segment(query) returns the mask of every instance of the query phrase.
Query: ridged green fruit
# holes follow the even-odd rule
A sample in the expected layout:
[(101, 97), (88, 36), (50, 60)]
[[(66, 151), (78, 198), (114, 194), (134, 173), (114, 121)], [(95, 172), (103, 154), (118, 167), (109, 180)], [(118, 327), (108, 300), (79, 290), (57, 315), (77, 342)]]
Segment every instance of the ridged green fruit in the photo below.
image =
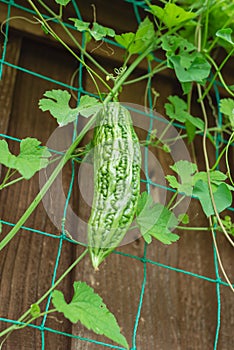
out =
[(94, 194), (91, 213), (88, 224), (88, 239), (90, 255), (94, 268), (97, 269), (101, 262), (119, 245), (130, 226), (133, 220), (136, 209), (140, 188), (141, 151), (139, 141), (134, 129), (129, 111), (118, 103), (113, 102), (103, 106), (99, 112), (97, 118), (93, 141), (94, 183)]

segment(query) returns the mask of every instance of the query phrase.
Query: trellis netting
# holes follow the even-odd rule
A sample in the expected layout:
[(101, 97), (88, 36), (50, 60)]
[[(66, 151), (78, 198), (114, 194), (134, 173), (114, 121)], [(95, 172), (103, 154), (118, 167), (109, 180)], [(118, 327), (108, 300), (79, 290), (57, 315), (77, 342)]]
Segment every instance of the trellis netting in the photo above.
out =
[[(212, 278), (194, 273), (187, 270), (165, 265), (161, 263), (147, 258), (147, 244), (145, 244), (144, 255), (139, 257), (118, 251), (116, 253), (129, 258), (136, 259), (141, 262), (144, 271), (139, 299), (138, 307), (135, 316), (135, 321), (132, 333), (132, 350), (137, 348), (136, 340), (141, 311), (145, 293), (145, 288), (147, 281), (147, 269), (148, 265), (157, 266), (190, 276), (194, 278), (205, 280), (208, 283), (212, 283), (216, 284), (217, 305), (217, 320), (216, 331), (213, 348), (217, 349), (220, 331), (221, 315), (221, 295), (220, 290), (221, 286), (228, 286), (227, 282), (220, 277), (218, 259), (215, 248), (213, 249), (215, 270), (216, 277)], [(8, 6), (7, 17), (3, 27), (5, 32), (1, 34), (3, 42), (2, 53), (0, 61), (0, 78), (7, 66), (17, 70), (21, 70), (27, 74), (31, 74), (40, 79), (44, 79), (52, 82), (60, 88), (62, 87), (70, 89), (77, 95), (78, 101), (81, 95), (90, 94), (90, 92), (86, 91), (82, 85), (82, 79), (84, 68), (81, 63), (78, 72), (78, 79), (79, 85), (77, 88), (60, 82), (50, 77), (41, 75), (35, 71), (13, 64), (6, 59), (7, 55), (8, 45), (10, 41), (9, 33), (11, 22), (9, 19), (11, 18), (13, 9), (18, 9), (34, 15), (36, 13), (30, 8), (22, 5), (22, 1), (6, 0), (0, 0), (0, 2)], [(41, 349), (45, 350), (45, 333), (50, 332), (57, 333), (66, 337), (68, 336), (83, 341), (91, 342), (97, 345), (102, 345), (108, 348), (123, 349), (120, 347), (101, 342), (95, 340), (95, 336), (91, 339), (85, 339), (76, 335), (61, 332), (46, 326), (47, 314), (42, 319), (40, 324), (36, 325), (30, 325), (37, 331), (41, 333)], [(54, 264), (54, 270), (52, 280), (52, 287), (56, 281), (59, 262), (63, 253), (63, 241), (75, 242), (66, 235), (65, 227), (62, 227), (62, 231), (60, 236), (56, 236), (49, 233), (41, 231), (32, 227), (22, 226), (22, 230), (61, 240), (58, 247), (57, 258)], [(122, 3), (123, 8), (125, 2), (131, 5), (136, 18), (136, 25), (141, 22), (141, 12), (145, 6), (145, 1), (129, 0), (123, 0)], [(146, 151), (144, 160), (145, 162), (145, 177), (142, 181), (148, 190), (151, 187), (163, 186), (153, 180), (148, 172), (148, 154)], [(75, 168), (72, 162), (72, 172), (69, 190), (64, 204), (63, 213), (65, 220), (74, 182), (74, 176)], [(216, 149), (216, 159), (218, 159), (220, 147), (221, 143), (225, 142), (219, 134), (215, 137)], [(85, 21), (82, 17), (79, 8), (79, 1), (72, 0), (71, 3), (78, 18)], [(219, 106), (220, 96), (219, 85), (215, 80), (213, 87), (216, 100), (216, 105)], [(152, 89), (148, 90), (148, 98), (149, 110), (153, 109), (153, 102), (154, 98)], [(20, 142), (16, 135), (13, 136), (0, 133), (1, 139), (9, 139), (15, 142)], [(1, 317), (0, 321), (6, 324), (17, 324), (17, 321)], [(14, 227), (15, 223), (5, 221), (3, 216), (0, 221), (2, 225), (10, 226)], [(222, 126), (222, 114), (218, 109), (218, 124)], [(49, 295), (45, 311), (49, 309), (51, 302), (51, 298)], [(155, 114), (145, 113), (145, 118), (155, 118)], [(107, 40), (110, 45), (119, 45), (111, 40)], [(228, 210), (233, 213), (234, 208), (230, 207)], [(148, 135), (152, 131), (149, 125)], [(65, 25), (72, 27), (70, 23), (65, 23)], [(177, 129), (183, 125), (176, 124)], [(171, 191), (171, 188), (165, 188), (166, 190)], [(56, 19), (51, 20), (56, 22)]]

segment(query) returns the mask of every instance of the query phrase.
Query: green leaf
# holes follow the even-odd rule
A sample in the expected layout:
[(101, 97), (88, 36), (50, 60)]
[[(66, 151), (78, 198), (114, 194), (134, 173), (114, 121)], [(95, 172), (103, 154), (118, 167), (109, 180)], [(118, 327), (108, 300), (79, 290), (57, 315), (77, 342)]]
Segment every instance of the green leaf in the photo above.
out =
[(89, 31), (92, 37), (97, 41), (102, 40), (104, 37), (109, 36), (114, 37), (115, 35), (115, 31), (113, 29), (106, 27), (103, 26), (95, 22), (94, 22), (92, 27)]
[(171, 55), (169, 59), (170, 64), (174, 67), (175, 71), (177, 77), (180, 82), (190, 82), (194, 81), (199, 82), (205, 79), (209, 76), (211, 67), (210, 65), (200, 52), (194, 52), (189, 54), (187, 53), (182, 54), (178, 55)]
[(17, 158), (17, 169), (25, 179), (29, 179), (30, 178), (38, 171), (43, 168), (45, 168), (48, 164), (48, 160), (47, 158), (51, 156), (50, 152), (48, 151), (46, 147), (42, 147), (40, 146), (41, 142), (34, 138), (27, 138), (23, 140), (22, 140), (20, 144), (20, 153)]
[(131, 45), (134, 40), (135, 36), (135, 33), (131, 32), (127, 32), (129, 33), (124, 33), (120, 35), (115, 35), (115, 41), (128, 50), (129, 46)]
[[(199, 199), (199, 200), (206, 216), (208, 217), (215, 214), (212, 202), (208, 185), (209, 184), (200, 180), (195, 183), (193, 194)], [(221, 212), (230, 206), (231, 206), (232, 202), (232, 195), (230, 190), (227, 185), (228, 184), (222, 183), (218, 185), (215, 192), (213, 192), (214, 201), (218, 212), (220, 213)]]
[(179, 81), (182, 83), (186, 83), (195, 81), (197, 82), (201, 82), (208, 77), (210, 72), (211, 66), (202, 54), (203, 53), (198, 52), (194, 45), (182, 37), (173, 35), (169, 35), (162, 38), (162, 47), (166, 52), (167, 59), (167, 63), (168, 67), (173, 68)]
[(185, 123), (186, 131), (188, 138), (188, 142), (190, 143), (194, 140), (196, 133), (196, 126), (193, 124), (188, 120), (186, 120)]
[[(223, 220), (222, 218), (221, 220), (225, 228), (229, 235), (230, 234), (234, 236), (234, 223), (232, 222), (232, 218), (228, 215), (226, 215)], [(220, 230), (222, 233), (223, 229), (219, 226), (218, 225), (217, 230)]]
[(70, 108), (69, 104), (71, 97), (71, 95), (68, 91), (59, 89), (57, 90), (46, 91), (43, 96), (47, 97), (45, 98), (40, 99), (39, 103), (39, 107), (43, 112), (48, 110), (57, 121), (59, 125), (60, 126), (68, 125), (67, 124), (76, 120), (78, 113), (77, 108)]
[[(224, 173), (220, 171), (216, 170), (212, 171), (210, 171), (210, 179), (211, 183), (221, 184), (221, 183), (227, 179), (227, 175)], [(205, 182), (208, 182), (207, 172), (201, 171), (194, 175), (194, 182), (201, 180)]]
[(126, 48), (129, 53), (131, 54), (135, 54), (140, 53), (146, 49), (146, 48), (149, 44), (154, 42), (155, 35), (154, 26), (152, 22), (150, 21), (148, 17), (146, 17), (140, 24), (135, 34), (131, 32), (118, 35), (115, 36), (115, 40), (121, 45)]
[(97, 334), (105, 335), (105, 336), (128, 349), (129, 348), (126, 340), (124, 336), (120, 333), (120, 329), (114, 316), (107, 308), (102, 299), (98, 294), (94, 293), (93, 289), (83, 282), (74, 282), (74, 294), (70, 304), (65, 301), (63, 293), (60, 291), (55, 290), (52, 294), (52, 302), (57, 311), (63, 313), (65, 317), (69, 319), (72, 323), (76, 323), (79, 321), (88, 329), (90, 329)]
[(55, 0), (56, 3), (62, 5), (62, 6), (66, 6), (71, 0)]
[(224, 28), (226, 29), (221, 29), (216, 32), (216, 36), (219, 37), (225, 41), (229, 43), (230, 43), (233, 47), (234, 43), (231, 36), (232, 32), (232, 29), (230, 28)]
[(88, 96), (82, 96), (79, 105), (75, 108), (70, 108), (69, 103), (71, 98), (71, 94), (68, 91), (59, 89), (57, 90), (46, 91), (44, 94), (45, 98), (40, 99), (39, 104), (39, 108), (43, 111), (49, 111), (53, 117), (57, 120), (59, 126), (63, 126), (68, 124), (71, 122), (75, 121), (79, 113), (85, 117), (88, 117), (98, 110), (101, 105), (96, 98)]
[(41, 312), (40, 308), (38, 304), (35, 303), (31, 305), (30, 309), (30, 313), (32, 317), (38, 317), (41, 313)]
[(184, 123), (190, 114), (188, 113), (187, 108), (187, 103), (182, 99), (176, 95), (174, 96), (170, 96), (169, 95), (168, 100), (170, 103), (165, 103), (165, 107), (164, 105), (168, 118), (169, 117), (182, 123)]
[(142, 235), (147, 243), (151, 243), (153, 237), (165, 244), (170, 244), (175, 241), (179, 239), (178, 235), (171, 233), (171, 229), (177, 225), (178, 221), (174, 214), (162, 205), (159, 203), (154, 203), (152, 198), (147, 192), (143, 192), (139, 198), (138, 203), (136, 214), (136, 222), (140, 229)]
[(162, 8), (156, 5), (149, 5), (150, 11), (152, 14), (158, 18), (169, 28), (176, 26), (188, 20), (192, 19), (196, 16), (193, 12), (185, 11), (182, 7), (172, 3), (167, 3), (164, 8)]
[(189, 222), (189, 217), (187, 213), (181, 213), (183, 214), (179, 214), (178, 217), (178, 221), (182, 223), (183, 224), (188, 224)]
[(102, 40), (103, 38), (107, 36), (114, 37), (115, 35), (115, 31), (112, 29), (101, 25), (95, 22), (93, 23), (91, 28), (89, 28), (90, 24), (90, 22), (85, 22), (75, 18), (68, 18), (75, 23), (74, 24), (74, 25), (77, 30), (81, 32), (83, 31), (87, 31), (96, 41)]
[(168, 36), (163, 36), (161, 40), (162, 42), (162, 46), (163, 50), (167, 51), (168, 54), (170, 54), (174, 53), (179, 50), (188, 53), (194, 51), (196, 48), (192, 43), (180, 36), (172, 35), (166, 35)]
[(196, 171), (197, 171), (197, 167), (196, 164), (190, 162), (185, 160), (180, 160), (170, 167), (172, 170), (178, 174), (180, 178), (180, 182), (178, 182), (174, 176), (169, 175), (165, 176), (169, 183), (172, 188), (177, 188), (178, 192), (183, 193), (188, 196), (192, 195), (194, 181), (193, 183), (193, 176)]
[[(174, 96), (169, 96), (167, 100), (171, 103), (165, 103), (165, 109), (168, 117), (169, 117), (182, 123), (186, 123), (187, 122), (191, 124), (196, 128), (197, 128), (202, 131), (204, 130), (204, 122), (200, 118), (194, 117), (190, 115), (187, 110), (187, 103), (182, 99), (176, 95)], [(188, 123), (187, 126), (189, 126)]]
[(89, 28), (90, 22), (85, 22), (76, 18), (69, 18), (69, 20), (74, 21), (74, 25), (77, 30), (81, 32), (83, 31), (87, 31)]
[(102, 105), (96, 98), (85, 95), (81, 97), (80, 100), (79, 104), (77, 108), (78, 113), (79, 113), (84, 117), (88, 118), (89, 117), (98, 111), (102, 106)]
[(234, 100), (230, 98), (225, 98), (220, 100), (220, 111), (225, 114), (228, 118), (230, 122), (233, 131), (234, 129)]
[(41, 169), (46, 167), (48, 164), (48, 159), (51, 155), (47, 148), (40, 146), (41, 142), (34, 138), (26, 138), (21, 141), (20, 146), (20, 152), (18, 156), (13, 155), (9, 150), (7, 142), (4, 140), (0, 140), (0, 163), (4, 165), (9, 168), (17, 170), (25, 179), (30, 179), (35, 173)]
[(4, 165), (9, 168), (15, 168), (16, 161), (17, 157), (11, 154), (10, 150), (9, 152), (8, 143), (4, 140), (0, 140), (0, 164)]
[(182, 82), (181, 84), (183, 91), (184, 94), (187, 94), (191, 91), (192, 87), (192, 82)]

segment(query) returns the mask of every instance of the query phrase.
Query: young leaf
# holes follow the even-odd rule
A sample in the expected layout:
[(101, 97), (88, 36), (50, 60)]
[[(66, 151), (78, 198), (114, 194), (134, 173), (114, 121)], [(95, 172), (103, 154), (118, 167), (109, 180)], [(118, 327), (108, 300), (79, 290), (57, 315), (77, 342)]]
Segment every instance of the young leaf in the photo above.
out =
[(121, 45), (125, 47), (130, 54), (135, 54), (143, 52), (150, 43), (153, 45), (155, 34), (153, 23), (150, 21), (148, 17), (146, 17), (140, 24), (135, 34), (131, 32), (118, 35), (115, 36), (115, 40)]
[(87, 31), (89, 28), (90, 22), (85, 22), (76, 18), (70, 18), (68, 19), (74, 22), (74, 24), (75, 28), (79, 31), (81, 32), (83, 31)]
[(75, 121), (79, 113), (85, 117), (88, 117), (98, 110), (100, 104), (96, 98), (88, 96), (82, 96), (79, 105), (75, 108), (70, 108), (69, 103), (71, 98), (71, 94), (68, 91), (59, 89), (57, 90), (46, 91), (44, 94), (45, 98), (40, 99), (39, 104), (39, 108), (43, 111), (49, 111), (53, 117), (55, 117), (60, 127), (68, 124), (71, 122)]
[(76, 18), (68, 18), (75, 23), (74, 24), (74, 25), (77, 30), (81, 32), (83, 31), (87, 31), (96, 41), (102, 40), (103, 38), (107, 36), (114, 37), (115, 35), (115, 31), (112, 29), (101, 25), (95, 22), (93, 23), (91, 28), (89, 28), (90, 22), (85, 22), (80, 20)]
[(172, 3), (166, 3), (165, 7), (163, 8), (160, 7), (156, 5), (149, 5), (150, 11), (152, 14), (158, 18), (169, 28), (176, 26), (188, 20), (193, 19), (196, 15), (197, 14), (191, 12), (185, 11), (182, 7)]
[(55, 0), (56, 3), (62, 5), (62, 6), (66, 6), (71, 0)]
[[(222, 218), (221, 220), (225, 228), (229, 235), (230, 234), (234, 236), (234, 223), (232, 221), (231, 217), (228, 215), (226, 215), (223, 220)], [(218, 231), (219, 229), (222, 233), (222, 229), (219, 225), (217, 228)]]
[[(189, 141), (191, 142), (194, 138), (196, 129), (198, 129), (202, 131), (204, 130), (204, 121), (197, 117), (193, 117), (187, 110), (187, 105), (185, 101), (176, 95), (174, 96), (169, 96), (168, 99), (170, 103), (165, 103), (165, 109), (168, 116), (172, 119), (174, 119), (182, 123), (185, 123), (187, 133)], [(212, 135), (208, 134), (208, 138)]]
[(135, 36), (136, 35), (132, 32), (127, 32), (129, 33), (124, 33), (120, 35), (115, 35), (115, 41), (122, 46), (128, 50), (130, 45), (133, 43)]
[(154, 203), (152, 198), (147, 192), (143, 192), (139, 198), (138, 203), (136, 214), (136, 221), (139, 228), (143, 237), (147, 243), (151, 243), (153, 237), (165, 244), (170, 244), (178, 240), (179, 236), (171, 232), (171, 229), (175, 227), (178, 223), (178, 221), (174, 214), (162, 205), (159, 203)]
[(183, 224), (188, 224), (189, 222), (189, 217), (187, 213), (181, 213), (183, 214), (179, 214), (178, 217), (178, 221), (182, 223)]
[[(209, 190), (208, 183), (201, 181), (203, 180), (198, 180), (195, 185), (194, 188), (193, 194), (198, 198), (200, 202), (204, 212), (206, 215), (208, 217), (215, 214), (210, 194)], [(232, 195), (230, 190), (227, 185), (228, 184), (222, 183), (217, 186), (217, 187), (214, 193), (213, 194), (215, 205), (219, 213), (230, 206), (231, 206), (232, 202)]]
[(38, 304), (35, 303), (31, 305), (30, 309), (30, 313), (32, 317), (39, 317), (39, 316), (41, 312), (40, 307)]
[(9, 150), (7, 142), (4, 140), (0, 140), (0, 163), (4, 165), (9, 168), (15, 169), (26, 179), (30, 179), (35, 173), (41, 169), (46, 167), (48, 164), (48, 159), (51, 155), (47, 148), (40, 146), (41, 142), (34, 138), (27, 138), (22, 140), (20, 144), (20, 152), (18, 156), (13, 155)]
[(102, 40), (104, 37), (109, 36), (114, 37), (115, 35), (115, 31), (113, 29), (105, 27), (95, 22), (94, 22), (92, 27), (89, 31), (92, 37), (97, 41)]
[(188, 196), (192, 195), (193, 187), (193, 176), (196, 171), (197, 171), (197, 167), (196, 164), (190, 162), (185, 160), (181, 160), (169, 167), (178, 174), (180, 178), (180, 184), (175, 177), (176, 176), (168, 175), (167, 174), (166, 178), (172, 188), (177, 188), (178, 192), (183, 193)]
[(229, 119), (232, 129), (233, 131), (234, 129), (234, 100), (230, 98), (225, 98), (220, 100), (220, 111), (226, 115)]
[(65, 301), (63, 293), (60, 291), (55, 290), (52, 295), (52, 302), (57, 311), (63, 313), (65, 317), (69, 319), (72, 323), (76, 323), (79, 321), (88, 329), (90, 329), (97, 334), (101, 334), (105, 336), (128, 349), (129, 349), (127, 342), (124, 336), (120, 333), (120, 329), (114, 316), (107, 308), (102, 299), (98, 294), (94, 293), (93, 289), (83, 282), (74, 282), (74, 294), (70, 304)]
[(229, 43), (230, 43), (233, 47), (234, 43), (231, 36), (232, 32), (232, 29), (230, 28), (223, 28), (225, 29), (221, 29), (216, 32), (216, 36), (219, 37), (225, 41)]
[(134, 42), (130, 45), (129, 50), (130, 53), (133, 54), (142, 52), (149, 44), (149, 43), (153, 41), (155, 35), (153, 23), (150, 21), (148, 17), (146, 17), (140, 24), (137, 30), (135, 35)]

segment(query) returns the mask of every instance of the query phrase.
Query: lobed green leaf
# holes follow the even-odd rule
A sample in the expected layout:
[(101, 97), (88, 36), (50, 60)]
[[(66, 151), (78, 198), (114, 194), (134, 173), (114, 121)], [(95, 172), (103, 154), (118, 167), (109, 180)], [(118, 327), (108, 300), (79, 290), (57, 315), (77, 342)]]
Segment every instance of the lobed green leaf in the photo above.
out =
[(156, 5), (149, 5), (149, 11), (160, 20), (169, 28), (180, 25), (181, 24), (196, 17), (196, 14), (189, 11), (185, 11), (182, 7), (177, 5), (173, 3), (166, 3), (165, 7), (163, 8), (160, 7)]
[(153, 237), (165, 244), (170, 244), (178, 240), (179, 236), (171, 232), (171, 229), (175, 227), (178, 223), (178, 221), (174, 214), (161, 204), (159, 203), (154, 203), (152, 198), (147, 192), (143, 192), (139, 198), (138, 203), (136, 214), (136, 221), (141, 233), (143, 237), (147, 243), (151, 243)]
[[(209, 188), (207, 183), (201, 180), (198, 180), (195, 185), (194, 188), (193, 195), (195, 195), (199, 200), (206, 216), (208, 217), (215, 214), (212, 201), (211, 198)], [(222, 183), (217, 186), (217, 187), (214, 193), (213, 194), (215, 205), (219, 214), (221, 212), (224, 210), (230, 206), (231, 206), (232, 202), (232, 195), (230, 190), (227, 185), (228, 184)]]
[(34, 138), (26, 138), (21, 141), (20, 146), (20, 152), (18, 156), (13, 155), (9, 150), (7, 142), (4, 140), (0, 140), (0, 163), (4, 165), (9, 168), (17, 170), (25, 179), (30, 179), (35, 173), (41, 169), (46, 167), (48, 164), (48, 159), (51, 155), (47, 148), (40, 146), (41, 142)]
[(183, 193), (188, 196), (192, 195), (193, 187), (194, 183), (193, 178), (194, 173), (198, 170), (196, 164), (190, 162), (185, 160), (180, 160), (170, 167), (172, 170), (178, 174), (180, 178), (180, 182), (178, 182), (174, 175), (167, 175), (166, 178), (172, 188), (177, 188), (178, 192)]
[(96, 98), (88, 96), (82, 96), (79, 103), (78, 107), (72, 109), (69, 104), (70, 103), (71, 95), (68, 91), (59, 89), (57, 90), (46, 91), (44, 94), (45, 98), (40, 99), (39, 104), (39, 108), (43, 111), (49, 111), (53, 117), (57, 120), (59, 126), (63, 126), (68, 124), (76, 120), (78, 113), (85, 117), (88, 117), (97, 112), (101, 105), (99, 101)]
[(116, 42), (123, 46), (130, 54), (135, 54), (143, 52), (146, 48), (148, 46), (149, 46), (151, 42), (153, 46), (153, 44), (155, 37), (154, 25), (153, 24), (149, 19), (147, 16), (140, 24), (136, 32), (136, 33), (131, 32), (122, 34), (120, 35), (116, 35), (115, 38)]
[(52, 302), (57, 311), (63, 313), (65, 317), (69, 319), (72, 323), (76, 323), (79, 321), (88, 329), (90, 329), (97, 334), (101, 334), (105, 336), (128, 349), (129, 348), (125, 337), (121, 334), (120, 329), (114, 316), (107, 308), (102, 299), (98, 294), (94, 293), (93, 289), (84, 282), (74, 282), (74, 294), (70, 304), (65, 301), (63, 293), (60, 291), (55, 290), (52, 295)]

